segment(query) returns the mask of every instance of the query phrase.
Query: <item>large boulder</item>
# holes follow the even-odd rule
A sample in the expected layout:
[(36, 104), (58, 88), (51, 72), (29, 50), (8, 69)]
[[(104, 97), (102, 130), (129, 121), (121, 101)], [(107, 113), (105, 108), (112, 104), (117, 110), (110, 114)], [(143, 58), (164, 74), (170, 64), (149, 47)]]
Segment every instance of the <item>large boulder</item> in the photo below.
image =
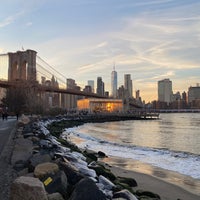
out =
[(116, 187), (112, 182), (105, 177), (101, 175), (99, 177), (99, 183), (103, 185), (104, 187), (104, 189), (111, 190)]
[(49, 174), (54, 174), (59, 171), (59, 168), (57, 164), (56, 163), (46, 162), (47, 163), (42, 163), (37, 165), (35, 168), (34, 172), (34, 176), (38, 178), (42, 178)]
[(101, 191), (100, 191), (96, 185), (92, 180), (88, 178), (85, 178), (81, 180), (75, 185), (75, 188), (69, 200), (106, 200), (106, 198), (105, 194)]
[(84, 178), (84, 175), (81, 174), (78, 169), (65, 159), (65, 162), (60, 161), (59, 163), (60, 169), (64, 171), (68, 179), (69, 184), (74, 185), (80, 181), (80, 180)]
[(29, 199), (34, 200), (48, 200), (44, 186), (42, 182), (37, 178), (21, 176), (22, 177), (18, 177), (12, 184), (11, 187), (10, 196), (10, 200), (25, 200)]
[(45, 187), (45, 190), (50, 194), (57, 192), (61, 194), (62, 194), (63, 197), (67, 197), (68, 196), (67, 192), (68, 182), (67, 178), (64, 172), (62, 171), (58, 171), (57, 173), (53, 174), (49, 174), (47, 175), (41, 179), (40, 179), (43, 183)]

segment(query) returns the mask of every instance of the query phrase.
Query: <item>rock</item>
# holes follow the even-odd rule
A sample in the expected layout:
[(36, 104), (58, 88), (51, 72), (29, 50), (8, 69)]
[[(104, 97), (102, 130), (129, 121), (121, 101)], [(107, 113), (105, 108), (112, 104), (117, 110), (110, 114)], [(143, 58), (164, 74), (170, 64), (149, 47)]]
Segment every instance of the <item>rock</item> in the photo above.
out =
[(26, 168), (22, 169), (22, 170), (18, 172), (18, 176), (26, 176), (24, 175), (28, 174), (28, 168)]
[(31, 141), (34, 143), (39, 143), (40, 139), (38, 137), (34, 136), (32, 138), (31, 136)]
[(104, 152), (100, 151), (98, 151), (98, 156), (102, 158), (107, 156), (106, 155)]
[(45, 187), (45, 189), (49, 194), (57, 192), (61, 193), (63, 197), (67, 197), (67, 193), (68, 181), (66, 176), (64, 172), (62, 171), (58, 171), (57, 173), (53, 174), (47, 175), (41, 179), (40, 179), (43, 183)]
[(40, 146), (43, 148), (47, 148), (48, 149), (53, 147), (52, 143), (48, 140), (43, 139), (41, 140), (40, 141)]
[(24, 125), (29, 123), (30, 121), (29, 117), (28, 117), (23, 114), (22, 114), (19, 120), (18, 121), (19, 124), (23, 124)]
[(30, 133), (24, 133), (23, 135), (25, 139), (31, 137), (35, 136), (34, 135), (31, 131)]
[(96, 162), (93, 162), (89, 164), (88, 167), (95, 170), (97, 175), (99, 176), (102, 175), (112, 181), (115, 181), (116, 179), (115, 175), (108, 169), (106, 168), (102, 165), (97, 164)]
[(78, 169), (80, 173), (81, 173), (86, 176), (95, 178), (97, 175), (95, 170), (91, 169), (90, 169), (86, 166), (82, 165), (84, 166), (79, 166), (81, 165), (77, 166), (75, 165)]
[(137, 185), (137, 184), (136, 180), (132, 178), (118, 177), (118, 180), (122, 183), (124, 183), (130, 186), (131, 187), (136, 187)]
[(95, 152), (88, 152), (88, 150), (86, 150), (83, 152), (85, 156), (89, 159), (91, 160), (89, 161), (97, 161), (98, 159)]
[(55, 193), (51, 194), (48, 194), (48, 200), (64, 200), (61, 194), (59, 193)]
[(99, 183), (103, 184), (104, 185), (104, 189), (111, 190), (116, 187), (111, 181), (104, 177), (105, 176), (100, 175), (99, 178)]
[(161, 199), (159, 195), (149, 191), (137, 190), (136, 193), (136, 195), (140, 196), (144, 196), (152, 198)]
[(10, 200), (25, 200), (29, 199), (34, 200), (48, 200), (45, 189), (43, 184), (38, 178), (34, 178), (30, 177), (21, 176), (14, 181), (11, 186), (10, 196)]
[(79, 160), (80, 159), (84, 161), (86, 161), (86, 157), (81, 153), (77, 152), (74, 152), (72, 153), (74, 157), (75, 157)]
[(105, 193), (104, 195), (102, 191), (100, 191), (94, 182), (88, 178), (85, 178), (81, 180), (75, 185), (75, 188), (69, 200), (106, 200), (106, 198)]
[(30, 140), (22, 138), (19, 138), (15, 140), (15, 145), (11, 159), (11, 163), (14, 167), (16, 163), (21, 164), (20, 170), (21, 169), (26, 165), (28, 160), (32, 155), (32, 142)]
[(78, 171), (78, 169), (74, 166), (70, 164), (72, 163), (68, 162), (67, 161), (66, 159), (65, 162), (59, 162), (60, 169), (64, 171), (67, 177), (68, 181), (69, 184), (74, 185), (82, 179), (85, 177)]
[(34, 176), (38, 178), (42, 178), (46, 175), (50, 174), (54, 174), (54, 173), (58, 172), (59, 168), (57, 164), (48, 162), (44, 163), (42, 163), (36, 166), (34, 172)]
[(118, 192), (117, 192), (113, 195), (113, 199), (119, 198), (123, 198), (127, 200), (138, 200), (132, 193), (125, 189), (123, 190), (122, 190)]
[(48, 154), (43, 154), (37, 153), (35, 154), (31, 157), (29, 161), (29, 165), (28, 167), (30, 172), (34, 171), (35, 167), (39, 164), (46, 162), (50, 162), (52, 160), (50, 155)]

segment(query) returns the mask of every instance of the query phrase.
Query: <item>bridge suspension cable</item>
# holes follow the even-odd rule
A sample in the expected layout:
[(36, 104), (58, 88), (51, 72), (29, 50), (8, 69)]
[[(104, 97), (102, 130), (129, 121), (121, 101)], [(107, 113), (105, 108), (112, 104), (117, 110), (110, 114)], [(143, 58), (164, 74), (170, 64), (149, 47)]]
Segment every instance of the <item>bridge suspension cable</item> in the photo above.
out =
[(58, 82), (59, 86), (66, 88), (66, 79), (67, 79), (64, 75), (59, 72), (45, 61), (41, 58), (42, 57), (37, 56), (37, 72), (41, 74), (43, 76), (49, 80), (51, 80), (52, 76), (54, 76), (55, 80)]

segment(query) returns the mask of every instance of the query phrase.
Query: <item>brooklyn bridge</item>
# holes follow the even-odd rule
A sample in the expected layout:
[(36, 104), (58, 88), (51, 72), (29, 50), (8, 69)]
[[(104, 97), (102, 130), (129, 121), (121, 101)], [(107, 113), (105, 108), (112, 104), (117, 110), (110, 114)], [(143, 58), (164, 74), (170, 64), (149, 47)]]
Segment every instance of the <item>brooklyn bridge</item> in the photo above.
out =
[[(73, 102), (74, 99), (86, 98), (90, 97), (95, 98), (105, 98), (105, 96), (101, 96), (95, 93), (88, 91), (83, 91), (79, 86), (71, 87), (67, 87), (66, 80), (68, 79), (62, 74), (64, 73), (59, 72), (40, 57), (38, 56), (36, 51), (29, 49), (25, 51), (19, 51), (0, 55), (0, 88), (4, 88), (10, 96), (11, 100), (22, 101), (19, 97), (26, 96), (26, 106), (30, 108), (44, 104), (46, 107), (51, 106), (65, 108), (72, 108), (76, 105), (69, 105), (69, 102)], [(141, 107), (133, 103), (132, 102), (132, 106), (137, 107)], [(20, 102), (13, 102), (14, 105)]]

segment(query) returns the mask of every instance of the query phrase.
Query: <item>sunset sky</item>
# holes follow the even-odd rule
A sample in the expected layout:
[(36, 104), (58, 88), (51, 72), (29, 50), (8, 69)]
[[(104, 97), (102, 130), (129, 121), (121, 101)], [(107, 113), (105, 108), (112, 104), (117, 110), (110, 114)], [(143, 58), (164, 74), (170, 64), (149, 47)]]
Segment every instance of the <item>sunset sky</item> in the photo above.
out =
[(174, 93), (178, 91), (188, 91), (188, 87), (193, 86), (200, 82), (200, 0), (28, 0), (7, 0), (0, 3), (0, 53), (13, 52), (24, 49), (32, 49), (38, 52), (38, 55), (48, 63), (68, 78), (73, 78), (82, 87), (87, 84), (87, 80), (95, 80), (95, 86), (97, 77), (100, 75), (105, 83), (106, 90), (110, 90), (111, 76), (114, 62), (118, 73), (118, 87), (124, 83), (124, 74), (131, 74), (133, 82), (133, 95), (139, 88), (142, 99), (149, 101), (157, 99), (157, 81), (168, 77), (173, 83), (173, 89)]

